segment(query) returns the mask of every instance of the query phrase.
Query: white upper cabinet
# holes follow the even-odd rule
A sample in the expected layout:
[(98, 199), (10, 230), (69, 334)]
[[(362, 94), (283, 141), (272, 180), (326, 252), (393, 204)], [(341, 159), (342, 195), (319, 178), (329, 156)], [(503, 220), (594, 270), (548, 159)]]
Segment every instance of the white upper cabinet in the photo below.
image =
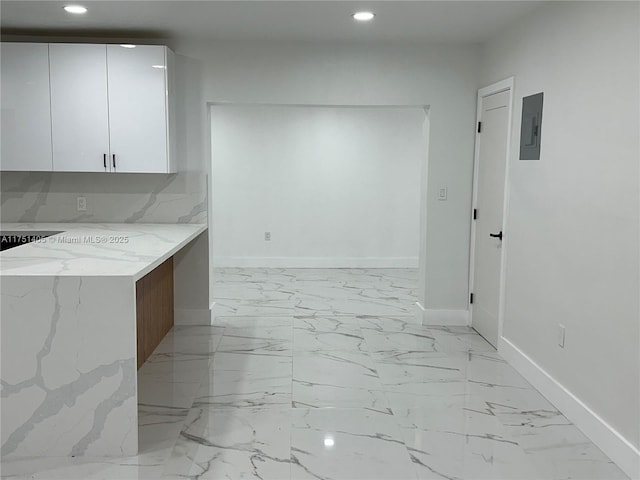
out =
[(111, 168), (117, 172), (152, 172), (165, 173), (170, 171), (169, 163), (168, 144), (167, 49), (162, 46), (137, 45), (133, 48), (126, 48), (119, 45), (107, 45), (108, 86), (109, 108)]
[(173, 53), (165, 46), (136, 45), (128, 49), (120, 45), (3, 43), (1, 54), (2, 116), (1, 121), (2, 146), (0, 170), (89, 172), (175, 173), (175, 156), (169, 153), (176, 148), (169, 134), (169, 120), (173, 121), (172, 75)]
[(106, 45), (82, 44), (49, 44), (50, 68), (53, 157), (53, 171), (104, 172), (109, 170), (109, 130)]
[(0, 105), (1, 115), (1, 139), (0, 170), (37, 171), (52, 171), (52, 161), (48, 44), (32, 43), (8, 43), (2, 42), (0, 51), (2, 76)]

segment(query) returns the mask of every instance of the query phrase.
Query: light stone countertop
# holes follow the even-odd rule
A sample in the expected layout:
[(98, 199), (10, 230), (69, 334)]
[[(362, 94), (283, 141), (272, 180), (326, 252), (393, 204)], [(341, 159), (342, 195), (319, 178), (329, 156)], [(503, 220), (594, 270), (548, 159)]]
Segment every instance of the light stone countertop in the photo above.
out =
[(56, 223), (1, 223), (0, 228), (1, 233), (14, 232), (30, 232), (59, 231), (63, 232), (45, 239), (0, 252), (0, 276), (129, 276), (136, 280), (142, 277), (166, 260), (207, 229), (205, 224), (180, 224)]

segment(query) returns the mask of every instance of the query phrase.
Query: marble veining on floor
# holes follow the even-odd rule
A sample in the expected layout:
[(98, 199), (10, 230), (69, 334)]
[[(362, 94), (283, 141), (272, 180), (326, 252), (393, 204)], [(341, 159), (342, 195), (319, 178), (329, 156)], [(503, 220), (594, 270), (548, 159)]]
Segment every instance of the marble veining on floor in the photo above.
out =
[[(410, 314), (397, 311), (410, 303), (412, 271), (368, 271), (306, 272), (264, 269), (246, 274), (256, 290), (227, 303), (230, 309), (244, 314), (217, 317), (214, 326), (174, 327), (139, 372), (140, 453), (128, 458), (17, 458), (2, 463), (2, 478), (77, 479), (200, 479), (320, 480), (533, 479), (622, 479), (627, 478), (599, 449), (498, 355), (495, 350), (469, 327), (420, 327)], [(301, 315), (295, 297), (305, 295), (314, 288), (297, 285), (288, 312), (270, 310), (280, 288), (284, 297), (291, 295), (293, 283), (324, 282), (325, 297), (317, 291), (316, 305), (327, 307)], [(246, 275), (240, 270), (228, 273), (236, 293), (242, 292), (233, 282)], [(271, 290), (260, 302), (258, 295), (260, 280)], [(362, 301), (363, 292), (378, 292), (376, 302)], [(373, 313), (374, 302), (395, 313)]]
[(352, 269), (218, 268), (214, 270), (213, 276), (215, 297), (214, 313), (218, 316), (265, 316), (296, 315), (303, 316), (324, 315), (413, 315), (417, 296), (418, 274), (416, 269)]

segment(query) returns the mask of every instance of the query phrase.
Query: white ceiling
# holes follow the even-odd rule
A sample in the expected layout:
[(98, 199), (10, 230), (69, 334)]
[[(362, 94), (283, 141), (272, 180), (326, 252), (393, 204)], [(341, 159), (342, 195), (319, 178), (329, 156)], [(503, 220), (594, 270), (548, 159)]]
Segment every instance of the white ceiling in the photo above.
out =
[[(479, 43), (487, 40), (514, 20), (528, 13), (541, 2), (535, 1), (267, 1), (197, 1), (183, 0), (165, 1), (71, 0), (67, 1), (3, 1), (0, 13), (2, 33), (78, 34), (108, 36), (138, 36), (178, 38), (204, 38), (217, 40), (304, 41), (369, 41), (392, 42)], [(376, 15), (375, 21), (365, 24), (358, 24), (350, 17), (351, 13), (364, 9), (374, 11)], [(69, 3), (85, 5), (89, 10), (88, 14), (76, 16), (65, 13), (61, 7)]]

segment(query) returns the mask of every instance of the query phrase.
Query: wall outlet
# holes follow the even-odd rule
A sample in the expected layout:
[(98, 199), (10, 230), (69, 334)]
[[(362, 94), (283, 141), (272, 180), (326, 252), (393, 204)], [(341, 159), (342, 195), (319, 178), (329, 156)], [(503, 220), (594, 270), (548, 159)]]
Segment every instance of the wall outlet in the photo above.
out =
[(265, 232), (264, 235), (264, 240), (266, 241), (270, 241), (271, 239), (271, 232)]
[(566, 330), (564, 325), (560, 324), (558, 324), (558, 329), (557, 333), (558, 339), (558, 345), (562, 348), (564, 348), (565, 344), (565, 338)]
[(87, 204), (86, 197), (82, 196), (78, 196), (77, 199), (77, 211), (81, 212), (82, 211), (86, 211), (87, 209)]
[(443, 187), (439, 189), (438, 198), (438, 200), (442, 201), (446, 201), (447, 199), (448, 188), (447, 187)]

